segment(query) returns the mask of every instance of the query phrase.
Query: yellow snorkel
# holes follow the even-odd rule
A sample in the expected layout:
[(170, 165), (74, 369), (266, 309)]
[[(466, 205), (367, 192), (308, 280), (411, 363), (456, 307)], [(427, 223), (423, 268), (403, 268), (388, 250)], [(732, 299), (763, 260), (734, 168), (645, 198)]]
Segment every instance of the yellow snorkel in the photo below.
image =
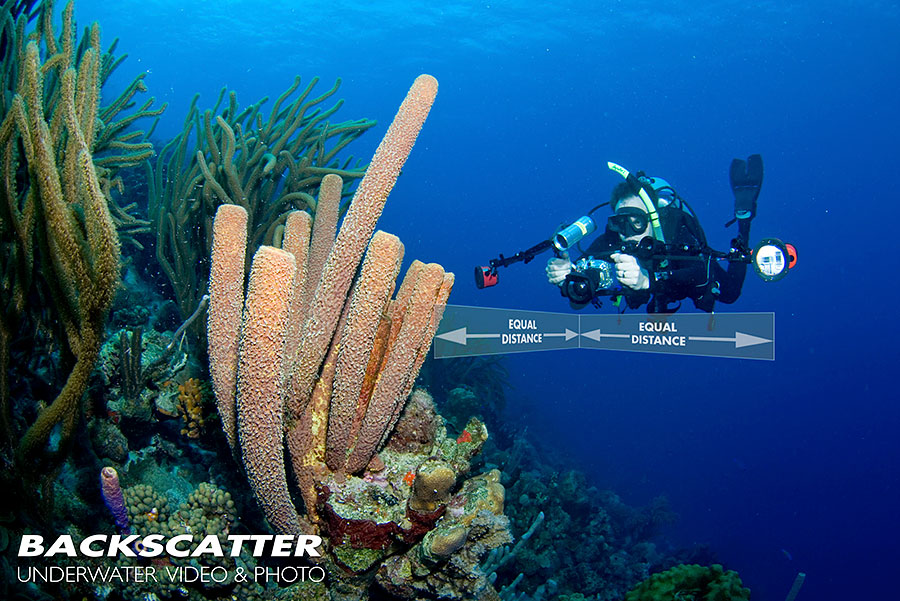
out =
[(653, 232), (654, 239), (664, 243), (665, 241), (656, 207), (644, 188), (637, 179), (628, 170), (621, 166), (612, 162), (607, 163), (609, 169), (621, 175), (632, 187), (645, 206)]

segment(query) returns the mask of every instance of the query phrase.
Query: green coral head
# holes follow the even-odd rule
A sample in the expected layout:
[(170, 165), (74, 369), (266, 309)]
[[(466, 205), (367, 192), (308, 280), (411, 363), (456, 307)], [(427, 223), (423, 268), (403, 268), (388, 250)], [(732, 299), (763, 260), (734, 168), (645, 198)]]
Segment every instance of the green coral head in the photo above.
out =
[(666, 571), (655, 574), (639, 584), (626, 595), (626, 601), (750, 601), (750, 590), (744, 587), (737, 572), (731, 570), (725, 571), (721, 565), (715, 564), (708, 567), (694, 564), (680, 564)]

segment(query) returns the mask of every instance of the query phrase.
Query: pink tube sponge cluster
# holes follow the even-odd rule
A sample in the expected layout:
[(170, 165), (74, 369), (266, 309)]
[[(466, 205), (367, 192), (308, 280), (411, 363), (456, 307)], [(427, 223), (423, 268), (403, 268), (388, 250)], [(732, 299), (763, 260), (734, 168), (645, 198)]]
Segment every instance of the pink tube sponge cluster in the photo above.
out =
[[(386, 442), (411, 391), (437, 327), (455, 278), (439, 265), (414, 261), (392, 300), (403, 257), (403, 245), (397, 237), (374, 228), (435, 98), (438, 82), (427, 74), (415, 80), (359, 185), (339, 230), (336, 225), (342, 183), (336, 174), (322, 179), (315, 217), (294, 211), (285, 220), (281, 249), (261, 246), (251, 265), (249, 283), (244, 294), (245, 258), (231, 250), (243, 247), (248, 236), (246, 211), (237, 205), (220, 205), (213, 226), (213, 240), (208, 329), (211, 372), (222, 422), (233, 450), (242, 460), (255, 495), (268, 521), (279, 534), (295, 534), (309, 529), (304, 522), (317, 523), (318, 484), (332, 472), (345, 476), (362, 472)], [(292, 472), (306, 508), (305, 520), (300, 520), (287, 485), (287, 472)], [(290, 471), (284, 463), (285, 442), (290, 455)]]

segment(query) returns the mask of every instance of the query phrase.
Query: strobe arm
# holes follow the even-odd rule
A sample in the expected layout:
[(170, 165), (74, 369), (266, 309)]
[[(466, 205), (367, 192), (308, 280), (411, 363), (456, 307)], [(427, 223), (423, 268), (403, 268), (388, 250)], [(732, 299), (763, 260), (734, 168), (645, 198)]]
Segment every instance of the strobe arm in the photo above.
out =
[(491, 259), (487, 266), (477, 266), (474, 271), (476, 288), (481, 289), (493, 286), (497, 284), (499, 279), (498, 268), (508, 266), (518, 262), (528, 263), (538, 255), (548, 250), (555, 250), (554, 246), (550, 240), (545, 240), (525, 250), (520, 251), (509, 257), (506, 257), (501, 253), (497, 259)]

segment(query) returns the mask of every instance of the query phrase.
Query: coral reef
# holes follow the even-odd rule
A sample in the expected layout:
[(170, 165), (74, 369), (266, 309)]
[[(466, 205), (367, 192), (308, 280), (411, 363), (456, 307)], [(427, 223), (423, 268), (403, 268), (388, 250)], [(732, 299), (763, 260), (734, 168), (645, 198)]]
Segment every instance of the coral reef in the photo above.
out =
[(508, 387), (508, 373), (504, 364), (506, 357), (502, 356), (482, 356), (445, 359), (430, 359), (425, 362), (422, 371), (421, 381), (433, 394), (441, 414), (457, 431), (461, 431), (468, 419), (473, 415), (492, 425), (492, 431), (500, 433), (493, 425), (501, 423), (505, 402), (505, 392)]
[(138, 448), (146, 442), (142, 439), (156, 431), (159, 422), (167, 423), (173, 417), (180, 423), (181, 434), (196, 440), (206, 429), (214, 406), (209, 384), (198, 377), (201, 371), (186, 352), (173, 352), (180, 333), (143, 331), (143, 326), (139, 325), (129, 332), (124, 329), (114, 333), (101, 349), (97, 370), (99, 383), (103, 388), (103, 394), (95, 394), (87, 408), (89, 416), (98, 414), (109, 419), (89, 421), (89, 428), (97, 454), (122, 463), (129, 448), (128, 441), (123, 438), (123, 432), (129, 437), (137, 437)]
[[(41, 3), (35, 30), (27, 34), (28, 12), (4, 2), (1, 15), (8, 58), (1, 72), (3, 94), (0, 132), (3, 178), (0, 195), (0, 243), (8, 254), (0, 271), (3, 295), (0, 304), (0, 445), (6, 456), (18, 441), (14, 460), (26, 477), (25, 488), (32, 491), (50, 482), (70, 450), (72, 435), (81, 413), (81, 401), (101, 346), (107, 314), (119, 282), (120, 236), (127, 237), (132, 227), (142, 227), (111, 199), (112, 190), (120, 183), (115, 177), (116, 169), (146, 159), (153, 150), (147, 145), (133, 142), (135, 133), (123, 131), (138, 118), (159, 114), (147, 105), (127, 116), (118, 114), (132, 105), (133, 94), (144, 89), (140, 78), (107, 108), (100, 109), (101, 87), (118, 63), (101, 50), (99, 26), (95, 23), (78, 42), (71, 3), (62, 12), (62, 31), (57, 35), (52, 26), (53, 2)], [(11, 345), (28, 323), (34, 330), (47, 328), (51, 342), (62, 349), (56, 362), (62, 376), (53, 401), (42, 408), (23, 432), (14, 431), (7, 373), (12, 351)], [(51, 444), (51, 434), (58, 431), (61, 439)]]
[[(428, 429), (436, 434), (418, 450), (397, 450), (390, 443), (379, 453), (382, 465), (375, 471), (366, 471), (362, 478), (332, 474), (320, 486), (318, 513), (321, 517), (321, 530), (329, 542), (330, 584), (344, 595), (360, 595), (371, 586), (403, 599), (431, 598), (466, 599), (490, 598), (495, 593), (477, 563), (491, 548), (510, 542), (507, 519), (503, 514), (503, 490), (496, 472), (462, 479), (468, 472), (452, 470), (451, 465), (468, 465), (468, 460), (480, 451), (481, 444), (461, 446), (450, 438), (439, 418)], [(428, 403), (424, 391), (416, 390), (420, 410), (404, 411), (397, 427), (410, 428), (411, 422), (421, 425), (421, 405)], [(456, 480), (462, 480), (462, 487), (455, 487)]]
[(211, 401), (211, 392), (207, 383), (202, 382), (196, 378), (190, 378), (184, 382), (178, 385), (178, 413), (184, 423), (181, 433), (189, 438), (195, 439), (200, 437), (205, 428), (208, 402)]
[(416, 388), (410, 396), (404, 409), (403, 418), (398, 421), (387, 443), (388, 447), (397, 451), (423, 453), (435, 439), (437, 426), (439, 421), (433, 399), (424, 389)]
[(665, 571), (653, 575), (630, 591), (625, 597), (626, 601), (661, 601), (671, 599), (692, 599), (696, 601), (738, 601), (750, 599), (750, 590), (744, 587), (737, 572), (731, 570), (725, 571), (721, 565), (715, 564), (710, 566), (692, 565), (679, 565)]
[[(427, 75), (416, 80), (348, 206), (342, 203), (364, 170), (336, 157), (374, 122), (328, 123), (341, 104), (320, 108), (338, 86), (315, 96), (316, 80), (301, 88), (299, 80), (278, 98), (266, 121), (260, 102), (242, 110), (224, 89), (213, 110), (199, 111), (195, 97), (183, 133), (163, 148), (148, 191), (160, 262), (178, 302), (164, 299), (120, 248), (138, 248), (150, 225), (114, 199), (124, 191), (119, 170), (149, 157), (149, 134), (127, 130), (137, 118), (155, 116), (149, 102), (128, 114), (144, 85), (140, 76), (106, 108), (99, 107), (101, 85), (120, 62), (101, 50), (96, 25), (78, 40), (70, 5), (63, 11), (61, 34), (51, 27), (52, 2), (9, 2), (2, 5), (0, 160), (0, 244), (10, 255), (0, 268), (0, 466), (15, 511), (0, 514), (0, 597), (80, 599), (312, 599), (321, 600), (617, 599), (651, 572), (673, 563), (650, 541), (672, 516), (663, 500), (639, 510), (592, 486), (570, 465), (553, 461), (502, 415), (507, 385), (504, 364), (496, 357), (426, 363), (426, 356), (454, 281), (441, 266), (414, 261), (397, 287), (404, 247), (398, 238), (374, 227), (434, 100), (437, 83)], [(321, 534), (320, 558), (231, 557), (66, 558), (57, 565), (97, 566), (218, 567), (230, 575), (223, 581), (19, 586), (4, 554), (24, 532), (65, 533), (77, 538), (96, 533), (187, 534), (218, 536), (266, 531)], [(684, 566), (652, 577), (628, 598), (746, 598), (738, 580), (718, 567)], [(232, 574), (258, 566), (323, 567), (328, 580), (277, 586), (237, 581)], [(204, 311), (209, 264), (209, 376), (202, 353), (185, 332)], [(41, 479), (39, 517), (29, 514), (31, 475)], [(7, 367), (21, 363), (22, 376), (9, 380)], [(22, 559), (16, 565), (40, 566), (40, 559)]]
[(496, 572), (496, 583), (504, 599), (549, 599), (579, 594), (596, 601), (619, 601), (633, 585), (648, 577), (650, 571), (673, 563), (670, 553), (659, 548), (654, 542), (664, 527), (675, 519), (664, 499), (656, 499), (646, 507), (636, 508), (627, 505), (614, 493), (590, 486), (583, 474), (566, 466), (568, 462), (553, 458), (553, 452), (536, 446), (521, 434), (508, 449), (500, 449), (488, 444), (484, 451), (485, 467), (502, 466), (502, 480), (506, 486), (505, 510), (518, 541), (515, 547), (495, 550), (483, 563), (483, 569)]
[[(226, 538), (235, 522), (235, 505), (230, 493), (208, 482), (201, 482), (177, 505), (150, 485), (140, 484), (128, 488), (124, 491), (129, 517), (134, 533), (144, 536), (159, 534), (170, 537), (180, 534), (194, 534), (194, 542), (186, 548), (196, 549), (206, 535), (217, 536), (224, 547), (227, 543)], [(237, 558), (204, 555), (198, 558), (159, 557), (153, 561), (159, 569), (167, 567), (220, 567), (225, 569), (228, 577), (222, 577), (220, 582), (206, 582), (186, 583), (164, 578), (145, 583), (134, 580), (123, 584), (120, 591), (126, 599), (148, 599), (151, 594), (163, 599), (200, 599), (221, 597), (226, 594), (248, 599), (262, 599), (262, 587), (252, 582), (235, 582), (234, 574), (237, 567), (247, 568), (256, 564), (254, 558), (245, 552)], [(139, 565), (134, 558), (119, 557), (115, 563), (120, 566)]]

